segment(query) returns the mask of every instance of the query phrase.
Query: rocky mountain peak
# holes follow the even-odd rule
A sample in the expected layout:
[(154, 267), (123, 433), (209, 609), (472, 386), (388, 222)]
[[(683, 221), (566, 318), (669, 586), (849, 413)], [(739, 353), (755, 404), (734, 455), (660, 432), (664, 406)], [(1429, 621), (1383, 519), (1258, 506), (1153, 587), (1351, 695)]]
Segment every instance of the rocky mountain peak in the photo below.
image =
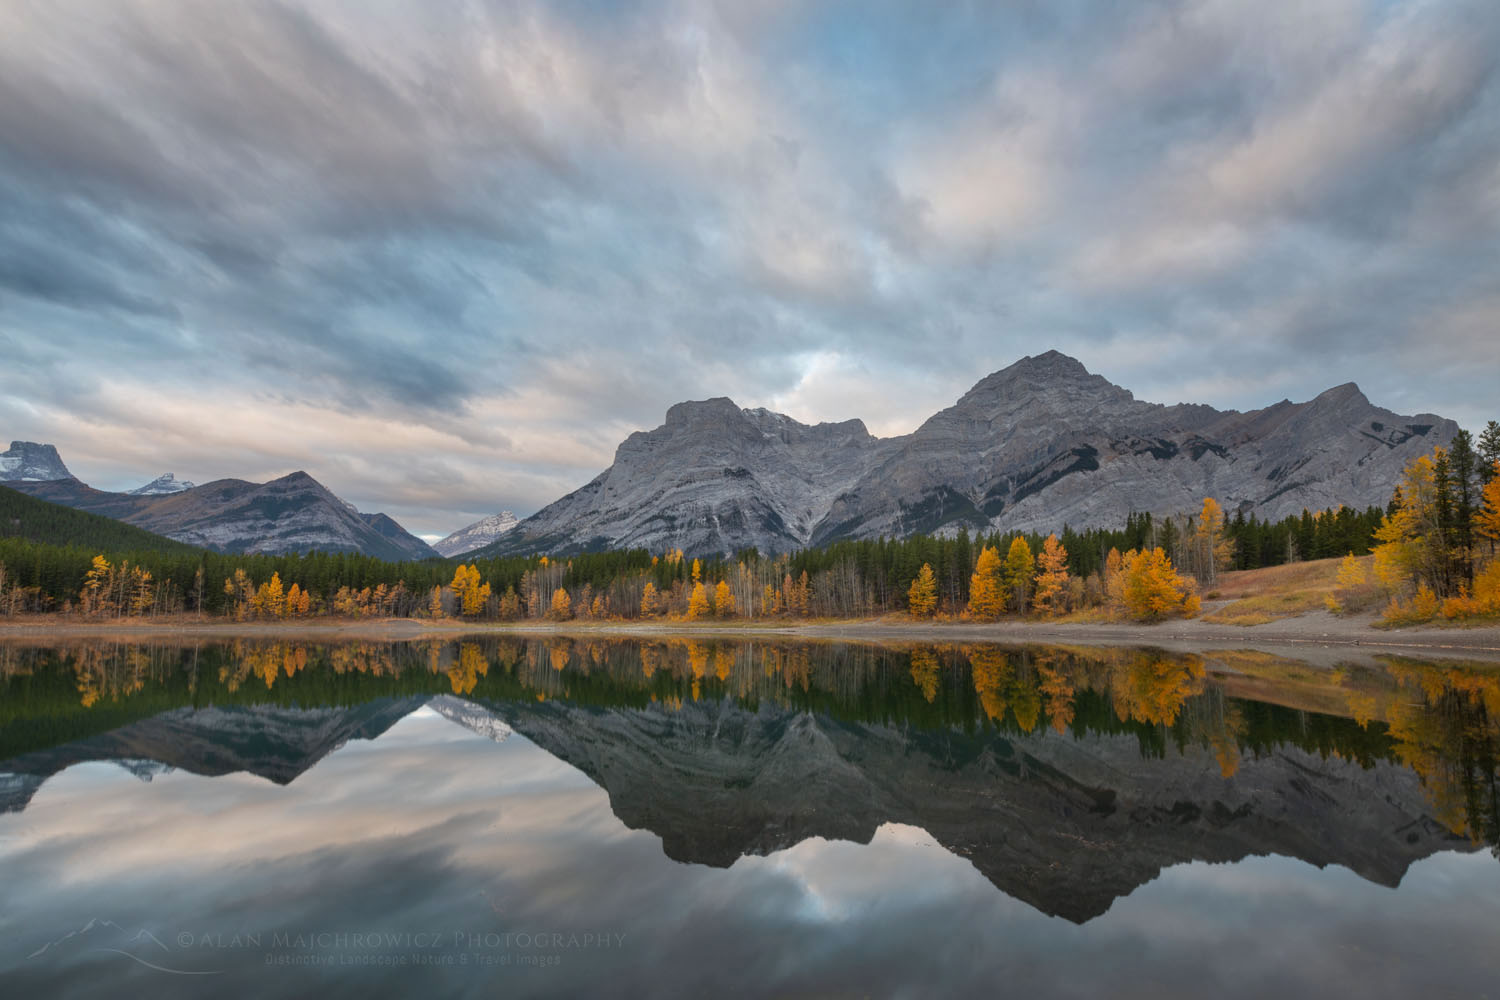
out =
[(156, 496), (173, 494), (196, 488), (193, 482), (177, 480), (174, 474), (169, 472), (134, 490), (128, 491), (129, 495), (142, 496)]
[(432, 546), (436, 552), (446, 558), (462, 555), (488, 545), (516, 526), (518, 519), (513, 512), (507, 510), (484, 518), (452, 533)]
[(9, 450), (0, 454), (0, 481), (54, 481), (74, 478), (62, 461), (54, 445), (23, 441), (12, 441)]

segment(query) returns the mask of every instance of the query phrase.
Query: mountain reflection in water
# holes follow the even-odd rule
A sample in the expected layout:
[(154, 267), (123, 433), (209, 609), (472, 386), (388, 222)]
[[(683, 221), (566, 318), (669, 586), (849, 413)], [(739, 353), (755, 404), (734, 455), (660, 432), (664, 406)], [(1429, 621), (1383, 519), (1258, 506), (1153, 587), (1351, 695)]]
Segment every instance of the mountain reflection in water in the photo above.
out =
[[(341, 747), (382, 746), (402, 719), (440, 715), (494, 744), (513, 732), (594, 782), (624, 829), (649, 832), (672, 861), (738, 871), (744, 858), (794, 856), (802, 844), (845, 840), (874, 850), (901, 829), (968, 862), (1007, 897), (1076, 924), (1090, 923), (1174, 866), (1272, 856), (1349, 869), (1374, 885), (1397, 887), (1413, 864), (1440, 852), (1473, 852), (1500, 842), (1496, 791), (1500, 672), (1493, 666), (1394, 659), (1326, 669), (1249, 651), (1194, 655), (1139, 649), (698, 641), (591, 641), (548, 638), (393, 644), (232, 643), (219, 645), (0, 647), (0, 807), (22, 823), (57, 775), (80, 763), (110, 760), (147, 782), (180, 772), (212, 776), (246, 772), (287, 786)], [(393, 775), (387, 812), (400, 814), (422, 784), (462, 780), (401, 769)], [(69, 789), (86, 809), (87, 790)]]

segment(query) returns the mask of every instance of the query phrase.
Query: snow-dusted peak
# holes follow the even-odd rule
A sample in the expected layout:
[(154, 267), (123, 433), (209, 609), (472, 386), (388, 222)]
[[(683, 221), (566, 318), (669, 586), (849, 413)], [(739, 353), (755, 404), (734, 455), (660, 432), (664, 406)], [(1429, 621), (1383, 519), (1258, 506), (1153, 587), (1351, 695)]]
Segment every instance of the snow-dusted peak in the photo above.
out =
[(0, 454), (0, 481), (9, 482), (27, 481), (41, 482), (71, 479), (72, 475), (63, 463), (54, 445), (12, 440), (9, 450)]
[(434, 549), (442, 556), (450, 558), (484, 547), (515, 527), (519, 520), (512, 512), (507, 510), (484, 518), (455, 532), (433, 545)]
[(169, 495), (195, 488), (195, 484), (187, 481), (177, 480), (174, 474), (169, 472), (137, 489), (129, 491), (130, 495), (145, 496)]

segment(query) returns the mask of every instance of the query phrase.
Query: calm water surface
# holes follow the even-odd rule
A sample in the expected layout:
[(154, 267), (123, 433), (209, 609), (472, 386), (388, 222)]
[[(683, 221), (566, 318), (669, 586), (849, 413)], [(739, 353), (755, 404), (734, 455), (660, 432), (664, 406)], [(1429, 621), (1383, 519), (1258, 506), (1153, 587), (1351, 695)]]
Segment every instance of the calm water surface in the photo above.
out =
[(1500, 994), (1497, 739), (1500, 735), (1500, 668), (1394, 659), (1317, 668), (1261, 654), (954, 646), (496, 640), (464, 643), (0, 646), (0, 991), (9, 996), (522, 996), (743, 994), (789, 996), (1486, 996)]

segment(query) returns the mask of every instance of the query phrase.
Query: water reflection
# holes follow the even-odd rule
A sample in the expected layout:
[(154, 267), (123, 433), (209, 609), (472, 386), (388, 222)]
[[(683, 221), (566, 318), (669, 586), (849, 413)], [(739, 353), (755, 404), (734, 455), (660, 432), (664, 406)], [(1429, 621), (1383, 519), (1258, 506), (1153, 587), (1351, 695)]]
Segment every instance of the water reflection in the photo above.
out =
[[(752, 931), (768, 942), (806, 923), (809, 897), (764, 882), (793, 864), (805, 886), (839, 880), (924, 898), (904, 868), (946, 885), (937, 856), (962, 859), (1005, 900), (1088, 926), (1196, 870), (1181, 892), (1201, 893), (1211, 870), (1193, 866), (1267, 856), (1351, 870), (1370, 885), (1408, 887), (1411, 868), (1497, 842), (1495, 743), (1500, 677), (1490, 666), (1396, 661), (1326, 670), (1256, 653), (1175, 654), (1139, 649), (497, 639), (457, 643), (0, 647), (0, 806), (25, 848), (0, 858), (40, 880), (49, 872), (83, 885), (129, 884), (132, 869), (105, 860), (122, 852), (211, 912), (230, 912), (174, 883), (169, 868), (255, 870), (281, 893), (331, 893), (354, 913), (372, 912), (372, 893), (337, 872), (407, 871), (387, 899), (392, 911), (441, 910), (419, 879), (458, 893), (450, 868), (486, 885), (483, 913), (522, 909), (550, 922), (588, 923), (577, 902), (605, 891), (634, 894), (622, 909), (672, 909), (684, 887), (726, 868), (765, 918)], [(126, 837), (116, 831), (151, 825), (111, 774), (146, 780), (175, 832)], [(287, 789), (216, 777), (211, 794), (191, 775), (262, 776)], [(353, 862), (371, 829), (398, 839)], [(710, 955), (729, 946), (700, 927), (686, 932)], [(1272, 867), (1255, 892), (1307, 878)], [(376, 762), (376, 775), (356, 780), (350, 754)], [(225, 875), (244, 910), (257, 891)], [(631, 884), (628, 866), (650, 866), (652, 885)], [(414, 724), (426, 735), (423, 752), (401, 742)], [(821, 893), (815, 925), (824, 928), (835, 904)], [(215, 804), (251, 824), (206, 820)], [(639, 853), (690, 865), (652, 868)], [(164, 855), (154, 837), (175, 838), (177, 855)], [(525, 819), (498, 804), (525, 799)], [(520, 822), (530, 854), (513, 853)], [(1340, 882), (1339, 906), (1361, 896)], [(86, 857), (68, 854), (73, 842), (93, 845)], [(505, 782), (489, 771), (517, 761)], [(59, 934), (77, 913), (57, 911)], [(895, 869), (869, 869), (883, 855)]]
[[(1233, 778), (1245, 757), (1260, 758), (1286, 746), (1370, 768), (1380, 761), (1398, 763), (1419, 775), (1435, 816), (1449, 830), (1477, 842), (1500, 843), (1495, 776), (1500, 670), (1487, 666), (1385, 658), (1384, 669), (1349, 668), (1327, 671), (1256, 653), (1178, 654), (1158, 650), (964, 645), (921, 646), (746, 642), (514, 640), (326, 645), (252, 642), (191, 646), (82, 643), (65, 647), (0, 647), (0, 759), (22, 757), (176, 709), (259, 705), (361, 707), (387, 725), (430, 695), (443, 692), (489, 704), (561, 701), (569, 705), (679, 712), (697, 703), (728, 703), (749, 711), (810, 712), (836, 720), (934, 732), (982, 732), (1031, 737), (1046, 729), (1075, 741), (1088, 736), (1131, 734), (1143, 756), (1159, 758), (1194, 746), (1211, 752), (1223, 778)], [(367, 736), (361, 714), (346, 713), (347, 738)], [(265, 775), (285, 782), (296, 774), (284, 770)]]

